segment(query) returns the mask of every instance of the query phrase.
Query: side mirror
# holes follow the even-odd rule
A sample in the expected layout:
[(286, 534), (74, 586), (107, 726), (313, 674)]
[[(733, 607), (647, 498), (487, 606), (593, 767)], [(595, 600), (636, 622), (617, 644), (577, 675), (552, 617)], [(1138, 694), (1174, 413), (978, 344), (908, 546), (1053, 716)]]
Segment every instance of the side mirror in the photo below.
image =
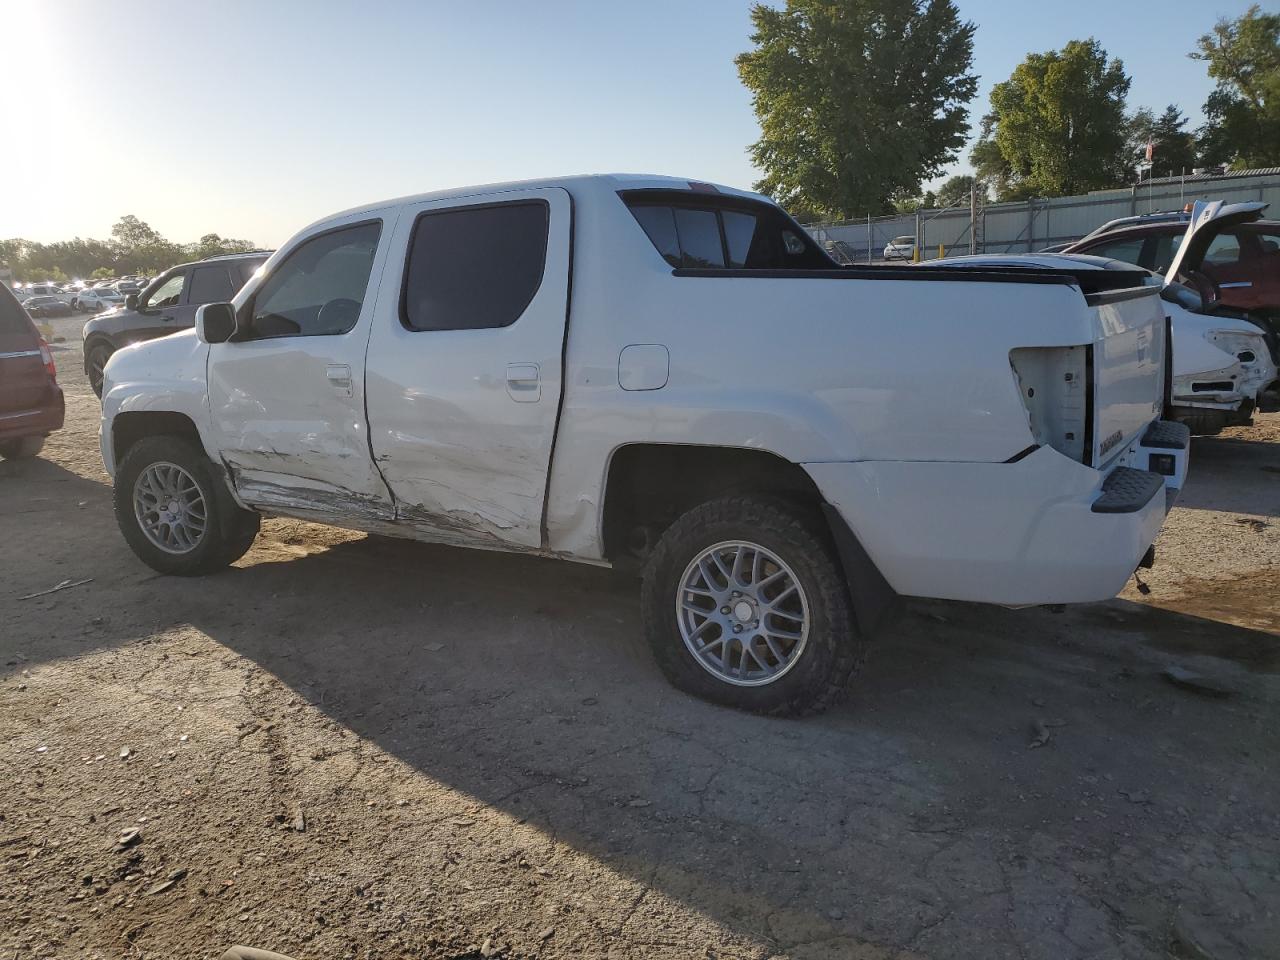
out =
[(126, 308), (130, 310), (136, 310), (138, 306), (139, 300), (137, 293), (131, 293), (126, 296), (125, 303)]
[(236, 314), (232, 303), (209, 303), (199, 307), (196, 312), (195, 325), (198, 339), (206, 343), (213, 344), (226, 342), (231, 339), (236, 330)]

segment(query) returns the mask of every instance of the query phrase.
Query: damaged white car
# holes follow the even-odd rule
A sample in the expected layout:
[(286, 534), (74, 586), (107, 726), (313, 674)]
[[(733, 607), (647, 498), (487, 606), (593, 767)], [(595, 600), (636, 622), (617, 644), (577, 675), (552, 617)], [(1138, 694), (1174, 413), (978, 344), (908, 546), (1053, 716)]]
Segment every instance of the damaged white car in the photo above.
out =
[(1166, 321), (1158, 289), (1141, 270), (1094, 270), (1068, 260), (1062, 268), (936, 272), (905, 266), (839, 268), (793, 219), (765, 197), (713, 184), (655, 176), (603, 175), (473, 187), (377, 203), (316, 222), (281, 247), (230, 303), (201, 306), (193, 330), (118, 350), (104, 369), (101, 445), (122, 533), (141, 560), (166, 574), (209, 574), (249, 550), (262, 515), (292, 516), (393, 536), (642, 570), (640, 621), (658, 664), (679, 688), (721, 703), (770, 714), (810, 713), (838, 698), (861, 663), (868, 638), (904, 594), (1020, 606), (1110, 599), (1154, 553), (1152, 545), (1188, 472), (1188, 430), (1161, 418), (1167, 373)]
[[(1277, 380), (1277, 371), (1264, 331), (1241, 311), (1221, 305), (1212, 282), (1197, 270), (1213, 239), (1226, 227), (1257, 218), (1267, 205), (1262, 203), (1225, 204), (1196, 202), (1188, 229), (1165, 276), (1159, 278), (1164, 309), (1171, 326), (1172, 365), (1166, 418), (1186, 424), (1195, 434), (1215, 434), (1227, 426), (1248, 425), (1262, 393)], [(1036, 253), (1007, 255), (989, 254), (951, 258), (920, 265), (931, 269), (1011, 267), (1029, 269), (1061, 269), (1134, 270), (1134, 265), (1085, 254)]]

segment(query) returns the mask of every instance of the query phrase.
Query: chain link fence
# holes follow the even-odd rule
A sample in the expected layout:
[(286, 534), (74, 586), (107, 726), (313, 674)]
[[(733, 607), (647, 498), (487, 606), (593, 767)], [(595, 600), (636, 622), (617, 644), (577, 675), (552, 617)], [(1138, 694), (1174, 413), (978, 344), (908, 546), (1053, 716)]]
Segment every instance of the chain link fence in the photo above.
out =
[(808, 230), (839, 262), (863, 264), (885, 262), (886, 246), (895, 238), (917, 239), (921, 259), (980, 253), (1012, 253), (1031, 252), (1076, 240), (1112, 219), (1180, 208), (1195, 200), (1262, 201), (1280, 207), (1280, 168), (1241, 175), (1199, 176), (1182, 179), (1168, 178), (1120, 190), (1102, 191), (1082, 196), (979, 205), (977, 212), (968, 207), (924, 209), (915, 213), (809, 225)]

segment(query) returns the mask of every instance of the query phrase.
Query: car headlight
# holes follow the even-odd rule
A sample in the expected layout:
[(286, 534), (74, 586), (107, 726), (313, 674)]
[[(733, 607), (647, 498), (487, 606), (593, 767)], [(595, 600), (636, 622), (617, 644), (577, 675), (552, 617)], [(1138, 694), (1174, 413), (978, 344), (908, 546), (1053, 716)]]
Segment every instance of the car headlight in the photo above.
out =
[(1205, 334), (1205, 339), (1220, 349), (1230, 354), (1242, 363), (1251, 363), (1269, 355), (1264, 336), (1260, 333), (1256, 334), (1235, 330), (1212, 330)]

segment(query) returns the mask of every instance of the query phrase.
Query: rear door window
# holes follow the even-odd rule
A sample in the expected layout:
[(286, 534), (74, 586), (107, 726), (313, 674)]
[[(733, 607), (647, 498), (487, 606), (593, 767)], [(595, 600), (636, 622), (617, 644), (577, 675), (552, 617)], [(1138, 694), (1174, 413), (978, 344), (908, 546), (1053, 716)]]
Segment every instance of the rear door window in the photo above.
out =
[(423, 213), (414, 226), (401, 300), (401, 321), (407, 329), (417, 331), (489, 329), (509, 326), (519, 320), (540, 287), (545, 265), (549, 225), (549, 206), (543, 201), (471, 206)]
[(225, 302), (230, 300), (239, 286), (231, 278), (228, 266), (224, 265), (195, 267), (192, 272), (188, 304), (196, 305)]
[(1238, 263), (1241, 258), (1241, 246), (1240, 239), (1233, 233), (1223, 233), (1215, 237), (1211, 242), (1204, 256), (1204, 262), (1217, 266), (1226, 266)]

